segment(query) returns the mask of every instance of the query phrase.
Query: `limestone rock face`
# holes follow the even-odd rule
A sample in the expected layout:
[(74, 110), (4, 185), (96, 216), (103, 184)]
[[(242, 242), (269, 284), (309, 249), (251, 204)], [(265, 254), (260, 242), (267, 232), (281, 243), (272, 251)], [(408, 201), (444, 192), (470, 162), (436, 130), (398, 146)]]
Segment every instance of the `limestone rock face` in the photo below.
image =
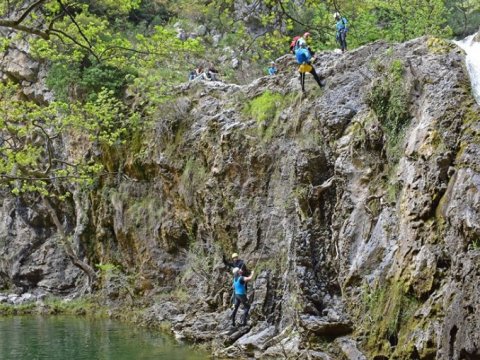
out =
[(27, 205), (21, 201), (7, 198), (4, 197), (0, 210), (0, 216), (2, 220), (0, 226), (0, 275), (0, 287), (5, 288), (10, 288), (19, 292), (30, 290), (40, 294), (45, 292), (62, 295), (71, 293), (77, 289), (77, 281), (81, 274), (79, 270), (73, 267), (70, 261), (60, 247), (55, 232), (55, 228), (46, 214), (45, 209), (40, 209), (31, 204)]
[[(0, 80), (3, 81), (9, 80), (19, 84), (25, 97), (31, 100), (42, 103), (52, 101), (53, 99), (53, 94), (46, 86), (45, 81), (47, 74), (47, 69), (46, 64), (41, 63), (31, 58), (28, 42), (15, 40), (12, 45), (8, 47), (6, 51), (0, 55)], [(0, 36), (4, 37), (8, 39), (14, 38), (15, 32), (8, 31), (4, 28), (0, 28)]]
[[(122, 159), (122, 175), (105, 182), (90, 194), (88, 237), (84, 237), (85, 257), (91, 262), (119, 264), (125, 277), (109, 278), (110, 302), (141, 298), (149, 307), (145, 321), (167, 323), (177, 338), (210, 344), (213, 354), (222, 357), (325, 359), (472, 359), (480, 356), (479, 301), (480, 213), (480, 110), (471, 95), (462, 50), (424, 38), (397, 45), (378, 42), (341, 55), (331, 52), (320, 53), (315, 66), (328, 85), (321, 90), (307, 73), (307, 92), (302, 96), (294, 59), (290, 54), (278, 59), (280, 74), (261, 78), (245, 86), (213, 82), (188, 83), (177, 88), (177, 99), (162, 107), (154, 132), (145, 135), (143, 156)], [(0, 232), (0, 278), (4, 285), (36, 289), (68, 290), (80, 276), (51, 242), (56, 230), (36, 207), (18, 204), (4, 194)], [(252, 306), (247, 326), (231, 327), (231, 271), (222, 264), (222, 255), (236, 251), (256, 273), (248, 287)], [(74, 224), (74, 211), (65, 209), (64, 217)], [(236, 316), (239, 324), (243, 309)]]

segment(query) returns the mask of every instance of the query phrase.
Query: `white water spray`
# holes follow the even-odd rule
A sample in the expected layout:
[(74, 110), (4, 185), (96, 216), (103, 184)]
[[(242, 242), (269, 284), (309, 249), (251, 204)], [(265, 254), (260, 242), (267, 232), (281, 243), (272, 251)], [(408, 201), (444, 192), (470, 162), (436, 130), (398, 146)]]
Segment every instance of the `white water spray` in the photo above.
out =
[(460, 41), (455, 41), (456, 44), (466, 52), (466, 63), (467, 67), (470, 77), (474, 96), (478, 104), (480, 104), (480, 42), (474, 40), (475, 34), (473, 34)]

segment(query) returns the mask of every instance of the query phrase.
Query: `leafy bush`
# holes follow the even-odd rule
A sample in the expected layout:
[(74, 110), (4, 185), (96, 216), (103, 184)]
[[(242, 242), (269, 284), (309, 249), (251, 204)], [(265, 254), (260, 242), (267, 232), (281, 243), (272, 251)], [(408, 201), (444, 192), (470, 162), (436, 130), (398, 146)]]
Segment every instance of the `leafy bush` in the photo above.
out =
[(51, 68), (47, 77), (47, 86), (54, 91), (55, 95), (58, 100), (65, 101), (72, 97), (88, 99), (89, 100), (95, 100), (99, 92), (105, 89), (113, 92), (115, 96), (120, 97), (127, 84), (127, 75), (132, 74), (132, 72), (112, 66), (100, 64), (87, 67), (82, 69), (77, 65), (71, 65), (63, 63), (54, 63)]

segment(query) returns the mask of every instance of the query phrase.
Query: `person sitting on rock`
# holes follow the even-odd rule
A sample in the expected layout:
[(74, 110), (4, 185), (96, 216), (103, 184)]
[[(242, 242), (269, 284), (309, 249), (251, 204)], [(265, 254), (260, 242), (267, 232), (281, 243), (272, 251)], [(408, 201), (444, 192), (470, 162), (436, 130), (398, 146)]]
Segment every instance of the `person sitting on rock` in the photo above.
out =
[(217, 69), (216, 69), (212, 66), (210, 66), (207, 70), (205, 74), (206, 74), (206, 79), (210, 80), (211, 81), (219, 81), (218, 79), (218, 75), (219, 73)]
[(233, 270), (234, 279), (233, 277), (233, 283), (235, 298), (235, 306), (231, 317), (233, 327), (237, 326), (235, 320), (238, 309), (241, 304), (243, 305), (244, 311), (242, 318), (241, 326), (246, 326), (247, 324), (248, 314), (250, 309), (250, 305), (247, 296), (247, 291), (246, 286), (247, 282), (251, 280), (255, 271), (252, 271), (250, 277), (243, 276), (243, 272), (240, 268), (236, 267)]
[(268, 75), (272, 76), (276, 74), (278, 70), (274, 61), (272, 61), (271, 60), (270, 65), (267, 70), (268, 74)]
[(189, 81), (191, 81), (203, 78), (204, 76), (204, 74), (203, 67), (199, 66), (196, 69), (192, 70), (189, 74)]

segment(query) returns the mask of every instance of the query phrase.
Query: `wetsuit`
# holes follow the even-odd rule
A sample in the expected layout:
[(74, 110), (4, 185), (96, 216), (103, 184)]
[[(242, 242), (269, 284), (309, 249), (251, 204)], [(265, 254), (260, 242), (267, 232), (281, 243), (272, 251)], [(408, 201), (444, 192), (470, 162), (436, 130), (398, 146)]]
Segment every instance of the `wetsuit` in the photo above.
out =
[[(250, 271), (247, 267), (245, 263), (242, 259), (237, 259), (231, 262), (229, 261), (224, 257), (223, 258), (223, 263), (227, 266), (233, 269), (234, 268), (238, 268), (242, 271), (242, 275), (246, 276), (250, 276)], [(235, 299), (235, 293), (233, 293), (231, 299), (231, 303), (234, 303)], [(247, 291), (247, 284), (245, 284), (245, 288)]]
[(339, 43), (341, 47), (342, 52), (345, 52), (347, 49), (346, 35), (348, 30), (347, 26), (347, 22), (346, 18), (343, 17), (337, 21), (336, 26), (336, 39)]
[(296, 57), (297, 61), (300, 66), (299, 73), (300, 71), (300, 79), (302, 91), (305, 91), (305, 72), (311, 73), (319, 86), (322, 87), (325, 85), (324, 81), (319, 77), (316, 71), (311, 62), (312, 56), (311, 52), (305, 47), (300, 47), (296, 52)]
[(241, 325), (243, 326), (247, 324), (247, 319), (250, 308), (249, 302), (247, 298), (246, 283), (243, 276), (238, 275), (234, 277), (233, 284), (235, 296), (235, 306), (232, 315), (232, 325), (235, 326), (235, 322), (236, 314), (240, 305), (243, 304), (244, 312), (242, 317), (242, 321)]

